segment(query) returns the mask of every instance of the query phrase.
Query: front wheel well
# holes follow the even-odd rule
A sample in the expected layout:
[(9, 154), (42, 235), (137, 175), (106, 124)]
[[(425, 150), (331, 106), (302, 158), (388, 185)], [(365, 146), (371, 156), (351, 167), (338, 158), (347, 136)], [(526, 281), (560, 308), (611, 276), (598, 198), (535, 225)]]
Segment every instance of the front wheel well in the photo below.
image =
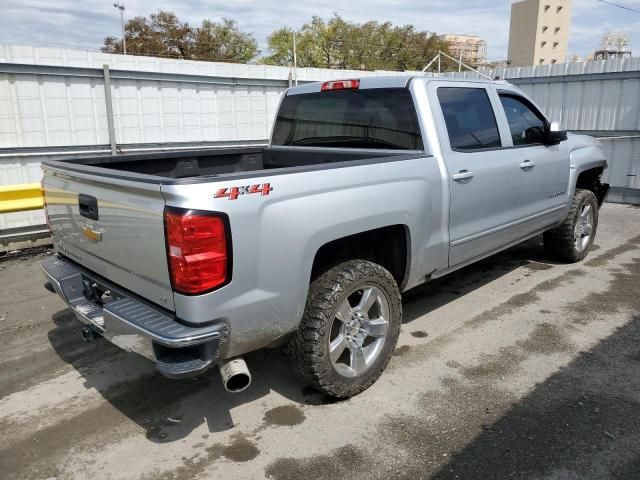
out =
[(601, 182), (601, 177), (605, 167), (597, 167), (581, 172), (578, 176), (576, 183), (576, 189), (584, 189), (592, 191), (595, 194), (598, 201), (598, 205), (601, 207), (609, 187)]
[(354, 259), (367, 260), (380, 265), (389, 271), (402, 291), (407, 282), (409, 269), (409, 229), (404, 225), (392, 225), (351, 235), (334, 240), (322, 246), (317, 252), (314, 259), (311, 275), (311, 281), (337, 264)]

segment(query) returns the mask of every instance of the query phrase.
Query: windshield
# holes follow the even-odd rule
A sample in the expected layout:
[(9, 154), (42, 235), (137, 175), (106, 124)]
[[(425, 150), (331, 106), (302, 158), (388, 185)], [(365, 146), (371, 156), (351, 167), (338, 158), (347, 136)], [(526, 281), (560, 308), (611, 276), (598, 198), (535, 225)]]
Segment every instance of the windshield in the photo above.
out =
[(423, 145), (413, 100), (408, 89), (402, 88), (379, 88), (381, 89), (342, 90), (285, 96), (276, 119), (272, 141), (273, 145), (295, 145), (333, 147), (393, 149), (408, 150), (423, 150)]

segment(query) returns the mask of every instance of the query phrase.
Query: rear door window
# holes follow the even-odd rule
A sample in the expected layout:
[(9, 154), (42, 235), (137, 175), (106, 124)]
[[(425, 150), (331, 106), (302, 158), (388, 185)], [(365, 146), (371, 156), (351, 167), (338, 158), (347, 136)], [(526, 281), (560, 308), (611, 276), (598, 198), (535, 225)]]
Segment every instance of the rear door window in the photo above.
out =
[(502, 147), (495, 115), (486, 90), (482, 88), (452, 87), (441, 87), (436, 90), (443, 113), (452, 150), (472, 150)]
[(410, 91), (405, 88), (381, 88), (375, 89), (338, 90), (307, 94), (289, 95), (283, 99), (276, 119), (272, 140), (272, 145), (391, 149), (404, 150), (424, 150), (417, 115)]

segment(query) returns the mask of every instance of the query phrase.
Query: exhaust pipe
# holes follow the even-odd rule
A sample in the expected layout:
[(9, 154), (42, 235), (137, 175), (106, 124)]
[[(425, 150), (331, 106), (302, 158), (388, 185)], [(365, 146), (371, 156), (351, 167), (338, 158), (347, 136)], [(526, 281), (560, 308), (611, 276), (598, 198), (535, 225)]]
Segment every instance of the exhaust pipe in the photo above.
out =
[(241, 392), (248, 388), (251, 382), (251, 376), (246, 363), (242, 357), (236, 357), (231, 359), (221, 360), (218, 364), (224, 388), (229, 392), (234, 393)]

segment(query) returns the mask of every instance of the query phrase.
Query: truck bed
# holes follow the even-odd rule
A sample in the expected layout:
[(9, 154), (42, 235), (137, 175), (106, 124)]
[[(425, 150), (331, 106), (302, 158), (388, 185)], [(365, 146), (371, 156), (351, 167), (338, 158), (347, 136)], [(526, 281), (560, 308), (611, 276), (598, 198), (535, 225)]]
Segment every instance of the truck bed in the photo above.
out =
[(407, 151), (371, 149), (300, 147), (253, 147), (249, 148), (229, 148), (210, 150), (198, 150), (175, 152), (165, 152), (145, 154), (131, 154), (44, 162), (52, 166), (87, 171), (90, 166), (94, 173), (101, 173), (93, 169), (102, 169), (104, 174), (108, 174), (107, 170), (159, 177), (166, 179), (186, 179), (190, 178), (218, 176), (227, 174), (306, 166), (371, 159), (402, 155), (407, 156)]
[[(66, 258), (76, 262), (97, 276), (103, 277), (124, 289), (171, 312), (175, 310), (174, 297), (167, 261), (164, 216), (168, 198), (171, 206), (186, 206), (173, 197), (172, 187), (189, 189), (190, 195), (201, 189), (203, 196), (194, 195), (194, 208), (229, 212), (229, 205), (220, 201), (214, 206), (209, 203), (213, 198), (213, 191), (230, 185), (222, 183), (227, 179), (255, 178), (254, 183), (260, 183), (275, 173), (304, 175), (310, 171), (325, 171), (324, 182), (333, 186), (336, 176), (329, 171), (343, 167), (353, 167), (378, 170), (377, 164), (424, 157), (424, 152), (306, 147), (278, 147), (272, 148), (233, 148), (111, 156), (43, 162), (45, 199), (55, 247)], [(239, 229), (236, 216), (233, 227)], [(303, 182), (287, 181), (292, 185)]]

